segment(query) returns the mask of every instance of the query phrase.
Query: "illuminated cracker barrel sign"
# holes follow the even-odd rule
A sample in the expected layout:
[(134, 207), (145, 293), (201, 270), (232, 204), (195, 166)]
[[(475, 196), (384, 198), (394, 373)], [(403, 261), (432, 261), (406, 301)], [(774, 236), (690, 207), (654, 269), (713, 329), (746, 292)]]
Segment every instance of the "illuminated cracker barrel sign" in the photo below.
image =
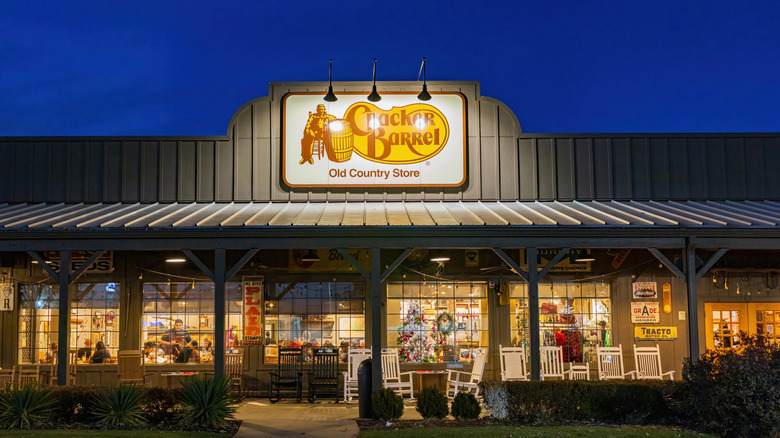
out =
[(432, 93), (432, 99), (424, 103), (418, 100), (416, 93), (382, 93), (382, 101), (374, 103), (366, 101), (366, 93), (339, 93), (337, 102), (324, 102), (321, 93), (290, 93), (283, 99), (283, 136), (282, 165), (284, 183), (291, 187), (360, 187), (399, 186), (442, 187), (463, 185), (466, 178), (465, 98), (459, 93)]

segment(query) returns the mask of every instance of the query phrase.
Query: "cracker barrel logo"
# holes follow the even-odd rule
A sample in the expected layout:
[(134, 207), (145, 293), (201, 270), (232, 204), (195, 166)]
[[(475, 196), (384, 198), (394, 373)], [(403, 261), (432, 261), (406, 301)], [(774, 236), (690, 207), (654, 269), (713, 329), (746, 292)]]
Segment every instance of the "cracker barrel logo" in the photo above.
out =
[(314, 113), (310, 112), (301, 141), (301, 158), (298, 165), (314, 164), (314, 158), (321, 159), (325, 157), (332, 162), (341, 163), (351, 160), (353, 153), (369, 161), (386, 164), (412, 164), (422, 162), (435, 156), (444, 148), (449, 138), (449, 127), (446, 117), (435, 107), (425, 104), (413, 104), (384, 110), (370, 103), (359, 102), (351, 105), (340, 119), (327, 113), (324, 105), (319, 104)]
[(466, 99), (460, 92), (435, 92), (430, 101), (420, 102), (416, 93), (398, 92), (383, 94), (382, 102), (368, 102), (362, 92), (339, 92), (337, 101), (324, 103), (321, 94), (306, 92), (290, 92), (282, 99), (282, 180), (289, 187), (456, 187), (465, 184), (467, 166)]

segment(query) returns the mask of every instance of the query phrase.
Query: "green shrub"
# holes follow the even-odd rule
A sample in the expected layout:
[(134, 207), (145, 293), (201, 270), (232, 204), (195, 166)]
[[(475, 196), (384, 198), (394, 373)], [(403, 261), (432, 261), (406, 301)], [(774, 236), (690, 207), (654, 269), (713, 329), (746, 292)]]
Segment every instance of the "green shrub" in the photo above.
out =
[(508, 395), (505, 387), (501, 382), (489, 381), (483, 381), (481, 385), (481, 391), (483, 395), (483, 401), (485, 406), (488, 411), (488, 415), (499, 420), (505, 420), (508, 416)]
[(28, 429), (34, 426), (37, 427), (44, 421), (57, 401), (56, 398), (51, 391), (36, 384), (29, 384), (20, 389), (14, 389), (0, 393), (0, 427), (8, 429)]
[(689, 424), (729, 437), (780, 437), (780, 345), (769, 342), (762, 336), (749, 336), (741, 332), (739, 345), (732, 349), (707, 350), (696, 363), (686, 360), (683, 369), (683, 382), (671, 395), (675, 409)]
[(52, 411), (52, 417), (53, 421), (66, 424), (75, 423), (92, 423), (95, 419), (93, 415), (95, 401), (99, 398), (100, 389), (95, 388), (91, 388), (75, 386), (61, 386), (52, 389), (54, 395), (58, 401)]
[(169, 389), (158, 387), (151, 387), (144, 390), (144, 400), (142, 407), (146, 419), (149, 424), (156, 425), (173, 423), (177, 421), (177, 403), (181, 398), (179, 389)]
[(212, 378), (208, 376), (202, 379), (196, 378), (184, 382), (180, 401), (182, 406), (177, 415), (182, 424), (189, 428), (216, 429), (224, 426), (232, 419), (236, 409), (235, 400), (230, 394), (230, 381), (222, 375)]
[(473, 420), (478, 418), (481, 412), (481, 408), (479, 403), (473, 394), (464, 392), (459, 392), (455, 397), (452, 403), (452, 415), (459, 420)]
[(374, 417), (384, 421), (393, 421), (398, 419), (402, 416), (404, 407), (402, 397), (396, 394), (392, 389), (386, 388), (381, 388), (372, 395), (372, 406)]
[(424, 419), (433, 418), (441, 419), (447, 416), (449, 412), (447, 396), (444, 393), (435, 388), (423, 388), (420, 392), (417, 399), (417, 405), (416, 409)]
[(142, 389), (137, 384), (123, 384), (118, 387), (105, 387), (98, 397), (94, 406), (94, 415), (97, 420), (97, 423), (111, 428), (126, 428), (139, 427), (145, 424), (144, 413), (142, 409), (143, 395)]
[(507, 418), (516, 422), (528, 424), (538, 424), (593, 420), (610, 423), (623, 423), (654, 424), (668, 421), (671, 415), (664, 398), (664, 392), (673, 382), (615, 381), (533, 381), (531, 382), (501, 382), (507, 391)]

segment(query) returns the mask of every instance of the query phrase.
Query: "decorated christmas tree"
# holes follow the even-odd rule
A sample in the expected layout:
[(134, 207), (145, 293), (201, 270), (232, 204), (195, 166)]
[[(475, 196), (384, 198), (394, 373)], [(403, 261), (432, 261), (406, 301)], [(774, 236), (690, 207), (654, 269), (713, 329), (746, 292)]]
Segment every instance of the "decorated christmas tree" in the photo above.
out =
[(427, 317), (422, 310), (419, 302), (413, 301), (402, 324), (399, 328), (399, 336), (396, 342), (400, 348), (399, 355), (399, 360), (403, 362), (437, 362), (436, 349), (442, 340), (435, 320)]

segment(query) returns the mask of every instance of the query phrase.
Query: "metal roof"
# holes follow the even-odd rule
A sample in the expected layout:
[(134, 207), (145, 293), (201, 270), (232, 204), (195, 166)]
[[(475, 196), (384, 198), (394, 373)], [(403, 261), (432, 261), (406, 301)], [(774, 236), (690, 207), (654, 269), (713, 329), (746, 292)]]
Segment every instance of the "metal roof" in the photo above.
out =
[(509, 202), (503, 201), (337, 202), (159, 203), (95, 203), (61, 204), (39, 203), (0, 204), (0, 231), (16, 231), (144, 229), (164, 230), (187, 229), (275, 227), (339, 227), (352, 226), (403, 227), (429, 226), (448, 227), (478, 226), (561, 227), (722, 228), (777, 228), (780, 223), (780, 201), (614, 201), (557, 201)]

